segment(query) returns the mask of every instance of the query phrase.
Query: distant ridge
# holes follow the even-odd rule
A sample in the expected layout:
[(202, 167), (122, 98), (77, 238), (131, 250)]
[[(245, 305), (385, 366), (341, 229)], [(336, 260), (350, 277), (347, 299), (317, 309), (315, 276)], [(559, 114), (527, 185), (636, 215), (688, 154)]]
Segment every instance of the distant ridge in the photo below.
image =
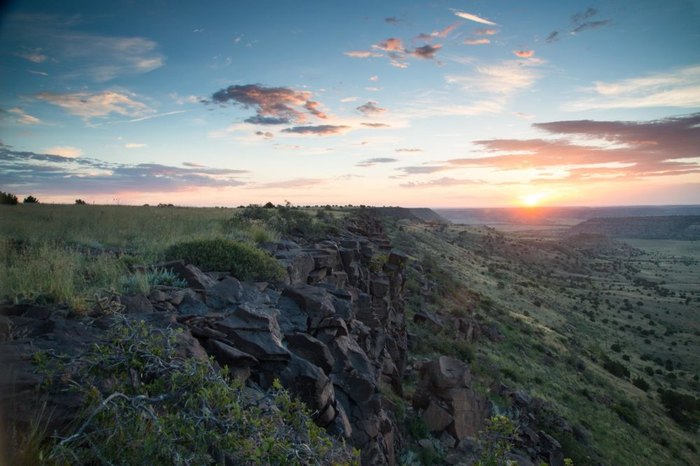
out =
[(592, 218), (570, 228), (568, 232), (570, 235), (587, 234), (600, 234), (615, 237), (621, 237), (647, 239), (665, 239), (700, 240), (700, 215), (684, 216), (667, 216), (623, 217)]
[(438, 214), (430, 208), (414, 208), (392, 207), (381, 207), (377, 209), (382, 215), (398, 219), (419, 220), (425, 222), (450, 223), (448, 220)]

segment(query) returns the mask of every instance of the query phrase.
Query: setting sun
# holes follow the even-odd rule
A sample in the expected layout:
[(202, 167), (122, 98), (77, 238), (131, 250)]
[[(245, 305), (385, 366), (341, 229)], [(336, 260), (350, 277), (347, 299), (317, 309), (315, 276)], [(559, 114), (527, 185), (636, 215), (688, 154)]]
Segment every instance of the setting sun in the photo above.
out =
[(527, 207), (536, 207), (541, 205), (543, 199), (547, 197), (547, 193), (541, 192), (535, 192), (537, 193), (532, 193), (520, 196), (519, 200), (521, 204)]

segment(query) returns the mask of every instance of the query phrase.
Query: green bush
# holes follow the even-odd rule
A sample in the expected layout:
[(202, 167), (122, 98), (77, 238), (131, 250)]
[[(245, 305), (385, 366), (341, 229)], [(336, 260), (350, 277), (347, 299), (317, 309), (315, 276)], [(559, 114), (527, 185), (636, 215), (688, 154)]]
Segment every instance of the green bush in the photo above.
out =
[(248, 244), (236, 241), (224, 239), (207, 239), (182, 242), (174, 244), (167, 249), (165, 254), (168, 259), (181, 259), (206, 271), (226, 271), (243, 280), (279, 280), (283, 278), (284, 271), (277, 261), (262, 251)]
[[(241, 383), (230, 378), (226, 369), (216, 370), (209, 359), (179, 358), (180, 329), (154, 330), (143, 322), (130, 321), (124, 318), (111, 329), (108, 344), (95, 346), (70, 362), (85, 367), (77, 371), (72, 390), (78, 390), (86, 401), (86, 408), (73, 433), (48, 446), (41, 464), (168, 464), (177, 465), (200, 464), (288, 464), (292, 465), (327, 464), (357, 464), (356, 453), (333, 439), (321, 428), (315, 425), (307, 408), (301, 403), (291, 398), (277, 380), (262, 400), (252, 395)], [(103, 380), (110, 380), (107, 392)]]
[(28, 195), (23, 201), (23, 203), (28, 204), (38, 204), (39, 202), (39, 200), (35, 197), (31, 195)]
[(603, 362), (603, 366), (607, 371), (616, 376), (621, 378), (628, 379), (630, 376), (630, 372), (628, 368), (620, 362), (612, 360), (606, 357)]

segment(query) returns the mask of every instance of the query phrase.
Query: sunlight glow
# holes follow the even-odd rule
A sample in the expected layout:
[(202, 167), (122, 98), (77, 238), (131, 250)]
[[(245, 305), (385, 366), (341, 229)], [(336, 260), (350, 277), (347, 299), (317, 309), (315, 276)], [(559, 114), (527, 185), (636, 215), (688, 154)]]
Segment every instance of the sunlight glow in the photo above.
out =
[(547, 193), (541, 192), (532, 193), (523, 195), (518, 198), (521, 204), (527, 207), (536, 207), (540, 205), (542, 200), (548, 196)]

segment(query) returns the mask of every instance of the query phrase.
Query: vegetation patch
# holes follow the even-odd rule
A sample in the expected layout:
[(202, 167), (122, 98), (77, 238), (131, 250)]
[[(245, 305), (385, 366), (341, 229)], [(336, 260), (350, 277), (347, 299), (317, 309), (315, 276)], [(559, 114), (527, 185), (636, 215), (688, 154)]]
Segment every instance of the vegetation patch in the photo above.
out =
[(181, 259), (188, 263), (193, 264), (205, 271), (222, 271), (229, 272), (241, 280), (265, 280), (272, 281), (279, 280), (283, 277), (284, 271), (275, 259), (254, 246), (237, 241), (219, 238), (201, 240), (187, 241), (174, 244), (167, 249), (165, 254), (168, 259)]

